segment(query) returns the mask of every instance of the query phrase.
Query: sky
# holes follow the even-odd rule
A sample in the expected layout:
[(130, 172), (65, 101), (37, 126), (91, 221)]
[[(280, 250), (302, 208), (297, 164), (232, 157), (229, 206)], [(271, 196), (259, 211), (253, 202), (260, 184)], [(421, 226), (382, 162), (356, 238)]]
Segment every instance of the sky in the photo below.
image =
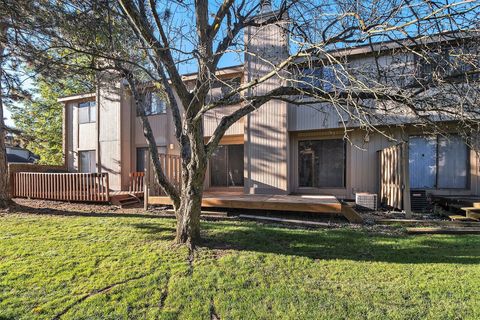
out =
[(5, 108), (4, 111), (4, 117), (6, 121), (6, 123), (5, 121), (6, 126), (13, 126), (13, 121), (11, 119), (11, 115), (9, 111)]

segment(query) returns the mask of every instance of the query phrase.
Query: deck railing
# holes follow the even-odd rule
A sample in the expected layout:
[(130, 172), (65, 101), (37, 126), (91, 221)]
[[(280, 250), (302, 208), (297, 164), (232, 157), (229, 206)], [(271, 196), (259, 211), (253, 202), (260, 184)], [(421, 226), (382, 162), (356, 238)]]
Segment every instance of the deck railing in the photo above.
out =
[(144, 183), (145, 173), (143, 172), (132, 172), (130, 175), (130, 184), (129, 191), (133, 193), (140, 193), (144, 191)]
[[(159, 158), (164, 173), (168, 180), (177, 188), (179, 188), (181, 179), (181, 159), (179, 155), (161, 154), (160, 153)], [(147, 176), (146, 178), (148, 183), (150, 195), (165, 195), (158, 182), (155, 175), (155, 171), (152, 164), (149, 164), (147, 171)]]
[(44, 173), (22, 172), (13, 173), (12, 190), (13, 197), (19, 197), (50, 200), (73, 201), (98, 202), (110, 202), (108, 173)]

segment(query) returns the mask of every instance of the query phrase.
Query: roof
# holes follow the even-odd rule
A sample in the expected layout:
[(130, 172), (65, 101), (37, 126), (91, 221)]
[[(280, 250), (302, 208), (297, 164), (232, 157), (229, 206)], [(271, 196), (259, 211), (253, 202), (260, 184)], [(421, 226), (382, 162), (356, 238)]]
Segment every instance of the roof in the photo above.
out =
[(76, 100), (81, 100), (86, 99), (95, 98), (96, 94), (93, 92), (91, 93), (87, 93), (77, 94), (59, 97), (57, 100), (57, 102), (66, 102)]
[[(244, 65), (236, 65), (220, 68), (218, 68), (216, 72), (217, 76), (221, 77), (238, 74), (244, 72)], [(75, 94), (73, 95), (63, 96), (57, 99), (57, 102), (69, 102), (79, 100), (95, 98), (96, 93), (92, 92), (92, 93)], [(183, 81), (190, 81), (196, 79), (196, 72), (188, 73), (181, 75)]]
[[(364, 44), (351, 47), (333, 49), (326, 52), (336, 56), (352, 56), (373, 53), (378, 53), (397, 49), (419, 47), (435, 44), (469, 40), (480, 37), (480, 33), (477, 31), (450, 31), (448, 32), (438, 33), (431, 35), (422, 36), (375, 42), (368, 44)], [(305, 51), (316, 51), (316, 48), (312, 48)]]

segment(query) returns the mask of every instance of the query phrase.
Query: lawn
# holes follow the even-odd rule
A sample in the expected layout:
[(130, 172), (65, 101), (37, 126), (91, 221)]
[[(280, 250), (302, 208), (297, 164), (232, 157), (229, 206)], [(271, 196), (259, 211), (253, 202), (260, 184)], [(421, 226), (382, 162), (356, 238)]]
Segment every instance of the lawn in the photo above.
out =
[(289, 229), (246, 222), (202, 222), (204, 242), (192, 258), (185, 248), (176, 248), (171, 245), (174, 234), (174, 220), (145, 215), (109, 214), (91, 215), (72, 212), (70, 216), (19, 214), (7, 214), (0, 217), (0, 319), (262, 319), (480, 319), (480, 236), (410, 236), (345, 228), (314, 230)]

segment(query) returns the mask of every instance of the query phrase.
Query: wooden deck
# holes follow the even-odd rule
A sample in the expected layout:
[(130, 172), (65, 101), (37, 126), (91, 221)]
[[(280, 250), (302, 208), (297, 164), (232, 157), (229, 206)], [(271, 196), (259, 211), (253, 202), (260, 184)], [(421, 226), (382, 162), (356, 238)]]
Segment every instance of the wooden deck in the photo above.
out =
[[(205, 193), (203, 198), (202, 207), (218, 208), (243, 209), (281, 211), (309, 212), (314, 213), (319, 213), (342, 214), (342, 204), (333, 196), (311, 195), (247, 195), (236, 193), (222, 193), (216, 192), (214, 193)], [(172, 205), (171, 201), (169, 197), (161, 196), (149, 196), (148, 203), (154, 205)]]

